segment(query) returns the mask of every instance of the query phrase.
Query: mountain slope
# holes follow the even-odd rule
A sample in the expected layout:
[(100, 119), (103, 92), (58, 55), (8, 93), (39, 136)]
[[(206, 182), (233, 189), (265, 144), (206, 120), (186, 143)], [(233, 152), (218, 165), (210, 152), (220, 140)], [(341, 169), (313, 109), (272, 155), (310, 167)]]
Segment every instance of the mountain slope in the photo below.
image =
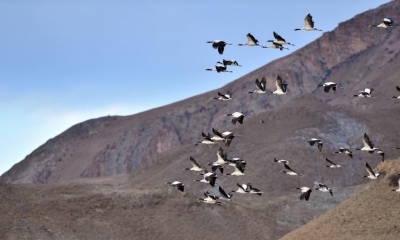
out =
[[(392, 76), (398, 71), (394, 64), (397, 60), (400, 47), (398, 41), (400, 34), (394, 30), (387, 30), (365, 27), (372, 22), (377, 22), (383, 16), (399, 17), (400, 4), (396, 1), (359, 15), (352, 19), (340, 24), (334, 31), (324, 33), (322, 37), (290, 55), (272, 62), (234, 81), (221, 89), (222, 92), (228, 89), (234, 92), (235, 101), (221, 103), (209, 99), (217, 93), (214, 91), (196, 96), (170, 105), (127, 117), (107, 117), (90, 120), (72, 127), (63, 133), (47, 142), (29, 155), (0, 178), (2, 182), (25, 183), (50, 183), (83, 177), (91, 177), (108, 176), (132, 172), (138, 164), (148, 161), (153, 157), (182, 145), (186, 146), (198, 140), (200, 131), (210, 132), (211, 127), (222, 128), (229, 128), (229, 119), (224, 115), (235, 110), (254, 115), (262, 113), (269, 109), (276, 109), (302, 94), (313, 92), (322, 100), (332, 104), (339, 104), (358, 107), (359, 100), (353, 101), (343, 100), (344, 95), (349, 96), (367, 86), (375, 85), (385, 91), (393, 88), (397, 81), (396, 77), (387, 78), (384, 85), (377, 78), (390, 68)], [(254, 88), (254, 79), (266, 76), (268, 80), (267, 88), (274, 88), (273, 80), (279, 73), (289, 84), (289, 94), (283, 97), (271, 96), (249, 96), (244, 93)], [(323, 81), (337, 79), (346, 88), (340, 93), (325, 95), (315, 90), (315, 85)], [(378, 100), (377, 104), (371, 103), (370, 108), (389, 108), (393, 103), (389, 101)], [(364, 59), (366, 65), (360, 66), (354, 59)]]
[(367, 188), (341, 204), (332, 210), (322, 215), (315, 220), (281, 238), (282, 240), (297, 239), (305, 239), (309, 240), (318, 239), (361, 239), (365, 240), (372, 239), (398, 239), (400, 231), (398, 224), (398, 218), (400, 211), (398, 207), (400, 198), (398, 193), (391, 191), (393, 189), (397, 189), (400, 169), (400, 160), (383, 162), (376, 168), (375, 172), (386, 172), (378, 181), (372, 181)]

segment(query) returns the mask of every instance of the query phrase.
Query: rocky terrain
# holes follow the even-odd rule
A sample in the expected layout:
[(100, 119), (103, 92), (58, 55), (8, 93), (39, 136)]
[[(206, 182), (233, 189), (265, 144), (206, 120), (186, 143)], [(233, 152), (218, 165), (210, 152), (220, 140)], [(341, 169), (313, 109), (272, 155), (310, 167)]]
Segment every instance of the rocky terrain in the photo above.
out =
[[(110, 116), (90, 120), (76, 125), (45, 143), (0, 177), (0, 214), (7, 217), (0, 219), (0, 239), (174, 239), (223, 238), (276, 239), (316, 218), (365, 187), (369, 180), (364, 178), (366, 161), (374, 168), (380, 161), (379, 155), (355, 152), (353, 161), (346, 155), (332, 153), (340, 147), (356, 148), (362, 146), (362, 135), (367, 132), (376, 146), (384, 150), (388, 159), (396, 159), (400, 153), (392, 147), (400, 147), (399, 109), (400, 101), (390, 97), (399, 93), (394, 89), (399, 83), (400, 49), (400, 32), (395, 29), (386, 30), (366, 27), (372, 22), (379, 22), (382, 16), (400, 17), (400, 2), (394, 1), (359, 15), (339, 25), (334, 31), (324, 33), (322, 37), (286, 57), (274, 61), (238, 79), (218, 90), (223, 92), (229, 89), (234, 93), (234, 100), (227, 102), (212, 100), (217, 90), (206, 93), (169, 105), (127, 117)], [(232, 157), (241, 157), (247, 161), (245, 176), (219, 176), (216, 182), (227, 190), (235, 190), (237, 182), (249, 182), (264, 192), (264, 196), (234, 194), (233, 202), (224, 201), (221, 207), (197, 203), (197, 199), (207, 190), (217, 194), (217, 189), (192, 180), (202, 178), (191, 172), (181, 170), (190, 166), (189, 156), (193, 157), (203, 166), (216, 159), (216, 152), (220, 146)], [(254, 89), (255, 78), (267, 77), (267, 89), (274, 89), (274, 80), (278, 74), (290, 84), (287, 96), (245, 94)], [(213, 146), (194, 145), (201, 137), (201, 132), (211, 132), (212, 127), (222, 131), (228, 130), (239, 134), (228, 149), (220, 143)], [(309, 202), (299, 201), (296, 187), (311, 186), (317, 180), (333, 188), (334, 196), (314, 191)], [(284, 176), (282, 165), (270, 162), (275, 158), (291, 160), (290, 166), (303, 176)], [(239, 110), (247, 115), (243, 125), (232, 125), (226, 114)], [(343, 86), (336, 92), (325, 93), (317, 84), (330, 81), (336, 82)], [(167, 186), (165, 181), (180, 180), (187, 185), (185, 194)], [(351, 98), (366, 87), (375, 88), (374, 98)], [(325, 143), (322, 152), (308, 145), (306, 141), (313, 137), (320, 138)], [(341, 169), (326, 169), (325, 157), (345, 166)], [(224, 173), (234, 170), (228, 166)]]

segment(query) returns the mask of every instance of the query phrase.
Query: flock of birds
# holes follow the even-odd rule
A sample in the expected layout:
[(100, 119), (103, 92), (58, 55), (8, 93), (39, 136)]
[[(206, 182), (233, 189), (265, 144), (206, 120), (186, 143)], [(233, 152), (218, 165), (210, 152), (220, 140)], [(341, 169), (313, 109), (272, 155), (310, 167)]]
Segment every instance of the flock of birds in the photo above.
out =
[[(220, 146), (216, 154), (217, 158), (216, 162), (209, 162), (207, 166), (211, 166), (211, 172), (206, 167), (202, 167), (194, 158), (190, 156), (191, 168), (185, 168), (184, 170), (198, 172), (204, 179), (197, 179), (192, 181), (209, 184), (213, 187), (217, 185), (216, 181), (218, 177), (217, 172), (226, 176), (243, 176), (246, 168), (246, 161), (240, 158), (235, 158), (229, 159), (227, 155)], [(262, 196), (263, 192), (255, 187), (250, 183), (236, 183), (237, 190), (225, 191), (221, 186), (217, 187), (221, 196), (214, 195), (208, 191), (204, 192), (204, 198), (199, 198), (197, 201), (212, 204), (221, 204), (220, 199), (224, 198), (230, 201), (232, 200), (233, 193), (247, 194), (248, 193)], [(228, 148), (235, 136), (240, 136), (232, 132), (220, 132), (212, 127), (212, 134), (202, 132), (202, 136), (203, 140), (195, 143), (195, 145), (202, 144), (210, 145), (222, 141)], [(270, 93), (280, 95), (286, 95), (288, 84), (278, 75), (275, 81), (276, 87), (276, 91), (266, 90), (266, 79), (264, 76), (261, 81), (255, 79), (255, 90), (247, 92), (250, 94), (258, 93), (259, 94)], [(248, 33), (247, 36), (248, 41), (238, 46), (259, 46), (263, 48), (273, 48), (283, 50), (285, 44), (295, 46), (288, 42), (274, 31), (273, 33), (275, 40), (268, 40), (268, 42), (272, 42), (272, 46), (261, 46), (259, 42), (252, 34)], [(333, 197), (332, 189), (323, 183), (315, 181), (313, 188), (304, 186), (296, 188), (300, 191), (300, 199), (308, 201), (313, 190), (329, 193)], [(353, 149), (379, 155), (382, 162), (385, 160), (385, 154), (380, 148), (376, 148), (366, 133), (363, 135), (363, 147)], [(227, 70), (227, 66), (242, 66), (235, 60), (225, 60), (218, 62), (213, 69), (205, 69), (209, 71), (226, 72), (232, 72)], [(284, 168), (281, 172), (293, 176), (302, 176), (289, 166), (290, 162), (287, 160), (274, 158), (273, 162), (282, 164)], [(309, 13), (304, 20), (304, 26), (294, 30), (319, 31), (323, 31), (314, 27), (314, 21)], [(218, 50), (218, 54), (224, 54), (225, 46), (232, 44), (219, 40), (207, 41), (207, 43), (212, 43), (212, 47)], [(243, 124), (246, 115), (239, 112), (234, 112), (226, 115), (231, 117), (231, 123), (235, 125), (236, 123)], [(322, 87), (327, 94), (331, 89), (334, 91), (341, 87), (336, 83), (332, 82), (327, 82), (316, 87)], [(389, 18), (384, 18), (382, 23), (368, 26), (388, 29), (387, 28), (393, 27), (393, 20)], [(233, 93), (227, 90), (226, 95), (218, 91), (218, 97), (211, 98), (220, 101), (227, 101), (232, 100)], [(352, 97), (372, 98), (373, 88), (366, 88)], [(371, 179), (378, 179), (381, 173), (375, 173), (367, 162), (365, 166), (368, 175), (362, 176)], [(311, 146), (316, 146), (321, 152), (323, 145), (322, 140), (315, 138), (311, 138), (307, 143)], [(185, 191), (185, 185), (180, 181), (174, 181), (167, 184), (183, 192)], [(340, 147), (336, 153), (348, 155), (352, 160), (353, 156), (351, 149)], [(326, 158), (327, 163), (326, 167), (333, 168), (342, 168), (344, 165), (339, 165)], [(227, 165), (233, 168), (233, 172), (228, 173), (224, 173), (224, 170)], [(396, 86), (396, 90), (400, 93), (400, 87)], [(400, 99), (400, 96), (393, 96), (393, 98)], [(400, 186), (399, 189), (392, 191), (400, 192)]]

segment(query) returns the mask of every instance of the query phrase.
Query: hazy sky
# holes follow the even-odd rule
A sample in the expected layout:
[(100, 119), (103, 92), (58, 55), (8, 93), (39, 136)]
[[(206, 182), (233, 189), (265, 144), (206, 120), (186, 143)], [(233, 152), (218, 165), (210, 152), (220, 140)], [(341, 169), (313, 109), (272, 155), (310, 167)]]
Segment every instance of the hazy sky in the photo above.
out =
[[(326, 31), (331, 31), (341, 22), (349, 19), (357, 14), (376, 7), (388, 1), (376, 0), (349, 0), (323, 1), (319, 0), (291, 1), (210, 1), (156, 1), (29, 1), (1, 0), (0, 6), (0, 175), (49, 139), (59, 134), (73, 125), (88, 119), (109, 115), (128, 115), (170, 103), (220, 87), (269, 62), (292, 52), (321, 36)], [(239, 47), (235, 45), (247, 42), (246, 34), (251, 33), (263, 44), (267, 45), (273, 31), (296, 45), (285, 51), (255, 47)], [(223, 59), (237, 59), (243, 68), (231, 67), (232, 73), (220, 73), (204, 71)], [(303, 19), (308, 13), (312, 14), (316, 27), (325, 31), (321, 32), (292, 31), (303, 26)], [(235, 44), (225, 48), (225, 53), (221, 55), (205, 42), (217, 39)], [(377, 16), (371, 23), (390, 16)]]

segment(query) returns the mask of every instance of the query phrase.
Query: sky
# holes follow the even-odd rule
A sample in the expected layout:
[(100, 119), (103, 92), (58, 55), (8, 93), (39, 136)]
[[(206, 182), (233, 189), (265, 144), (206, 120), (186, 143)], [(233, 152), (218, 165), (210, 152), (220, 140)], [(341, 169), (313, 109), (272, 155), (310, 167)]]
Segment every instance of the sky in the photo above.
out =
[[(262, 1), (255, 0), (251, 2), (230, 0), (213, 1), (209, 0), (199, 1), (158, 0), (148, 1), (90, 1), (29, 1), (1, 0), (0, 8), (0, 175), (48, 140), (60, 134), (70, 127), (83, 121), (108, 115), (129, 115), (171, 103), (218, 88), (274, 60), (301, 48), (321, 36), (324, 32), (333, 30), (338, 24), (351, 18), (358, 14), (388, 2), (379, 0), (330, 1), (312, 0)], [(289, 46), (290, 50), (264, 49), (257, 47), (238, 47), (237, 44), (247, 42), (246, 34), (250, 33), (264, 45), (269, 45), (266, 41), (272, 39), (274, 31), (296, 46)], [(231, 67), (232, 73), (205, 72), (205, 68), (213, 68), (216, 62), (223, 59), (236, 59), (243, 67)], [(305, 25), (303, 19), (309, 12), (313, 17), (316, 27), (324, 31), (292, 31)], [(219, 39), (231, 43), (222, 56), (206, 42)], [(377, 16), (377, 20), (390, 16)]]

